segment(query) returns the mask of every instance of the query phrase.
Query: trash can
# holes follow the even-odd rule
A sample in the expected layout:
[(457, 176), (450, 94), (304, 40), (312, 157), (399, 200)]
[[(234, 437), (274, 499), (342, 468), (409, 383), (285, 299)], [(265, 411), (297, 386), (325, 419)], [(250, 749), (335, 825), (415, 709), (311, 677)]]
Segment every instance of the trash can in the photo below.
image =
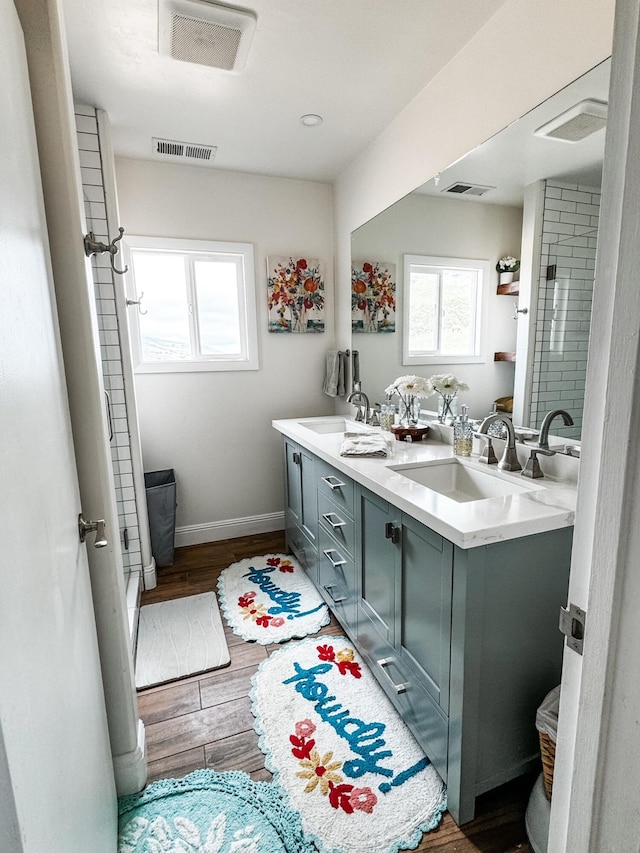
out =
[(163, 470), (145, 473), (145, 485), (152, 553), (158, 567), (172, 566), (174, 559), (174, 544), (176, 521), (176, 483), (173, 469)]
[(548, 693), (536, 713), (536, 726), (539, 736), (543, 770), (543, 778), (544, 790), (547, 800), (551, 800), (553, 781), (557, 735), (560, 694), (560, 685)]

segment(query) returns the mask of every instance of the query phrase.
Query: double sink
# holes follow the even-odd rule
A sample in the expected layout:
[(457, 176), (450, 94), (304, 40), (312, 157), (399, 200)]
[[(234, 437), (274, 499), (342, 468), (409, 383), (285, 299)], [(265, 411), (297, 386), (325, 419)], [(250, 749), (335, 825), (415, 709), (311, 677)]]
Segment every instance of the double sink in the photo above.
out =
[[(458, 503), (464, 503), (539, 491), (544, 487), (530, 482), (525, 482), (513, 474), (505, 474), (498, 470), (484, 471), (477, 468), (479, 462), (453, 457), (422, 462), (387, 465), (387, 470), (391, 470), (413, 482)], [(371, 431), (369, 427), (361, 423), (339, 418), (328, 418), (309, 421), (299, 421), (300, 425), (318, 434), (327, 434), (359, 431), (365, 433)]]

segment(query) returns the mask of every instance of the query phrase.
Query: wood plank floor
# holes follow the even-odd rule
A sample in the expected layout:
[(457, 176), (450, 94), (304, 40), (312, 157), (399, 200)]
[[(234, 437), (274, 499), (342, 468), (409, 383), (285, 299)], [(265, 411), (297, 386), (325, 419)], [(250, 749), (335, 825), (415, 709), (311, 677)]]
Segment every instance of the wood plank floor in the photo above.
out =
[[(179, 777), (201, 767), (221, 771), (234, 769), (246, 771), (254, 780), (269, 781), (272, 775), (264, 768), (264, 757), (259, 748), (248, 697), (251, 677), (265, 658), (280, 645), (262, 646), (244, 641), (229, 630), (225, 622), (225, 633), (231, 657), (230, 667), (138, 692), (140, 715), (145, 723), (149, 760), (149, 781), (170, 777)], [(524, 811), (535, 777), (527, 776), (478, 798), (475, 820), (459, 829), (447, 813), (437, 829), (425, 835), (416, 850), (422, 853), (531, 853), (524, 826)], [(142, 605), (215, 590), (220, 571), (232, 562), (255, 555), (285, 552), (284, 535), (282, 531), (177, 549), (174, 566), (158, 570), (158, 587), (142, 594)], [(338, 622), (332, 618), (332, 623), (321, 630), (320, 634), (343, 634)]]

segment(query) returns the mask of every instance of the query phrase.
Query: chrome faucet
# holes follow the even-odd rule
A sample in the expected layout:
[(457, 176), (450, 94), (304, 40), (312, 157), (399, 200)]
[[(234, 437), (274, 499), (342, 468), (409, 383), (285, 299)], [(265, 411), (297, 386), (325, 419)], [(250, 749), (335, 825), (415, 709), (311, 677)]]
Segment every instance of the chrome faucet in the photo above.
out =
[(560, 409), (556, 409), (548, 412), (544, 417), (541, 426), (538, 444), (538, 447), (545, 450), (549, 450), (548, 436), (551, 423), (556, 417), (562, 417), (565, 426), (571, 426), (575, 424), (571, 416), (567, 411)]
[[(369, 414), (370, 404), (368, 396), (358, 387), (354, 388), (347, 398), (347, 402), (352, 404), (357, 407), (357, 413), (355, 419), (356, 422), (364, 422), (365, 424), (369, 422)], [(364, 416), (363, 413), (363, 406), (364, 408)]]
[(493, 423), (498, 420), (504, 423), (507, 429), (508, 438), (503, 455), (498, 463), (498, 467), (507, 471), (520, 471), (522, 467), (517, 457), (515, 433), (512, 422), (509, 417), (498, 414), (491, 414), (482, 421), (477, 433), (486, 437), (488, 427)]

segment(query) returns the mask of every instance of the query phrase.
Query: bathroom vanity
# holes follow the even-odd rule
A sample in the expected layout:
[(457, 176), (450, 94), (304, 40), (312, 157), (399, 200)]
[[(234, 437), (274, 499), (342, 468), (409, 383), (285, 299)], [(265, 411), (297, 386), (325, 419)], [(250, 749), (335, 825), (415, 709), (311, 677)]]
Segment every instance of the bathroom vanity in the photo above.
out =
[(519, 475), (490, 470), (473, 459), (457, 461), (449, 444), (429, 440), (412, 445), (391, 441), (392, 455), (386, 458), (341, 457), (339, 453), (346, 423), (343, 417), (274, 421), (274, 427), (283, 434), (286, 495), (285, 520), (287, 542), (447, 785), (449, 810), (458, 825), (473, 819), (476, 796), (540, 765), (535, 713), (546, 693), (560, 682), (563, 642), (558, 626), (559, 609), (567, 600), (576, 481), (527, 481)]

